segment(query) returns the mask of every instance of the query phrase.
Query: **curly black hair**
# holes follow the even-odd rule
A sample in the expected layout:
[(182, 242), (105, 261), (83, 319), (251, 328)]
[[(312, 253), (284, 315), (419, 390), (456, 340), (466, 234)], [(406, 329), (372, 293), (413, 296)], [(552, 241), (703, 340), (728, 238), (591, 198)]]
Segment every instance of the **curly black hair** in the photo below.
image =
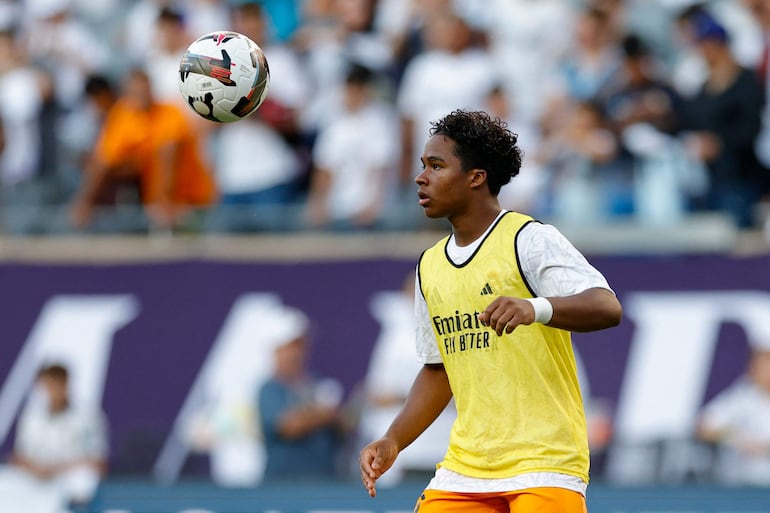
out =
[(517, 145), (518, 136), (509, 130), (506, 122), (483, 111), (456, 110), (437, 121), (431, 123), (430, 135), (441, 135), (451, 138), (455, 143), (455, 155), (459, 158), (464, 170), (483, 169), (487, 172), (487, 182), (491, 193), (496, 196), (502, 187), (520, 172), (524, 152)]

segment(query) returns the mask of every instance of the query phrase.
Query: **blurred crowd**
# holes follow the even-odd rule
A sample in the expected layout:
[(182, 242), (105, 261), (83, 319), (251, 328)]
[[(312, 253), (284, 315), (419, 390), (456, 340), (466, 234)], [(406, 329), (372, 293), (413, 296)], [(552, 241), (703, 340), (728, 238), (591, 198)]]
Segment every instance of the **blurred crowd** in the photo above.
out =
[[(413, 180), (431, 121), (456, 108), (483, 109), (509, 122), (526, 155), (522, 174), (501, 192), (501, 206), (561, 224), (609, 223), (618, 220), (665, 226), (698, 212), (719, 212), (740, 228), (757, 228), (767, 221), (770, 174), (770, 112), (765, 105), (769, 70), (770, 2), (765, 0), (422, 0), (4, 0), (0, 2), (0, 198), (4, 233), (133, 232), (168, 230), (187, 232), (414, 229), (426, 223), (416, 203)], [(270, 63), (271, 81), (267, 99), (256, 113), (241, 122), (220, 125), (200, 118), (187, 106), (177, 87), (178, 64), (187, 46), (200, 34), (223, 29), (241, 32), (261, 45)]]

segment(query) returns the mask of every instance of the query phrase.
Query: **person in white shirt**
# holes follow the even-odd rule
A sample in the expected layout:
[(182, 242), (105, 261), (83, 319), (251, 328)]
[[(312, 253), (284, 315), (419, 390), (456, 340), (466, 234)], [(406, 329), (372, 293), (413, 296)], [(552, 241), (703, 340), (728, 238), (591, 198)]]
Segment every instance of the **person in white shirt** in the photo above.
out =
[(398, 131), (396, 116), (390, 105), (375, 98), (373, 88), (375, 76), (369, 69), (359, 65), (351, 65), (344, 88), (345, 110), (333, 123), (320, 131), (313, 153), (314, 168), (308, 200), (308, 223), (314, 227), (330, 227), (339, 229), (356, 228), (372, 228), (382, 221), (384, 209), (391, 198), (395, 183)]
[(275, 30), (265, 9), (259, 3), (244, 3), (232, 7), (231, 17), (234, 30), (247, 36), (260, 46), (267, 57), (270, 71), (270, 83), (267, 97), (259, 110), (240, 122), (221, 124), (212, 135), (212, 160), (220, 193), (220, 207), (210, 218), (210, 228), (238, 232), (283, 230), (294, 226), (296, 222), (288, 205), (298, 202), (307, 171), (306, 159), (302, 158), (308, 151), (309, 144), (301, 135), (299, 117), (310, 96), (309, 78), (295, 50), (273, 37)]
[(746, 373), (706, 404), (702, 412), (698, 428), (699, 439), (715, 444), (719, 450), (718, 461), (715, 470), (715, 477), (728, 485), (770, 486), (770, 348), (756, 349), (752, 351)]
[(11, 464), (35, 480), (43, 487), (53, 487), (67, 504), (87, 504), (94, 496), (101, 479), (106, 472), (107, 464), (107, 438), (105, 417), (102, 411), (76, 407), (70, 402), (68, 388), (68, 372), (65, 366), (55, 364), (44, 367), (39, 373), (37, 382), (43, 393), (25, 407), (18, 424)]

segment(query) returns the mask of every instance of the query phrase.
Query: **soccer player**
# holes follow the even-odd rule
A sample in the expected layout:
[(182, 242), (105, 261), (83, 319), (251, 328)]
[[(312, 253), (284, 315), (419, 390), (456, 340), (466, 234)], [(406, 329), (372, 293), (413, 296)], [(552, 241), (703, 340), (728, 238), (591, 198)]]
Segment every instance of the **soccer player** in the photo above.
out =
[(523, 214), (501, 210), (497, 197), (502, 186), (519, 173), (522, 157), (516, 137), (501, 120), (482, 112), (457, 110), (433, 123), (421, 159), (422, 171), (416, 178), (419, 202), (429, 218), (448, 218), (453, 232), (423, 254), (418, 265), (416, 282), (417, 354), (423, 365), (416, 377), (407, 400), (383, 437), (362, 448), (359, 458), (362, 481), (372, 498), (376, 495), (375, 481), (392, 466), (399, 453), (426, 429), (454, 396), (457, 412), (446, 454), (416, 505), (418, 512), (586, 512), (585, 493), (588, 481), (589, 457), (585, 418), (569, 331), (587, 332), (619, 325), (622, 307), (603, 276), (552, 226), (544, 225)]

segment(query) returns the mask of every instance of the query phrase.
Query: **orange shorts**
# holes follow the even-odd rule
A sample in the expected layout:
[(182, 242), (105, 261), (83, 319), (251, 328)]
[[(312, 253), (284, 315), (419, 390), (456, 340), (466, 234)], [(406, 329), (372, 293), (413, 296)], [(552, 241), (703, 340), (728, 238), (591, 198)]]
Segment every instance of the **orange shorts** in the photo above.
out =
[(433, 490), (425, 490), (418, 500), (414, 510), (415, 513), (479, 513), (483, 512), (494, 513), (587, 513), (585, 497), (578, 492), (558, 487), (539, 487), (516, 491), (493, 493), (462, 493)]

